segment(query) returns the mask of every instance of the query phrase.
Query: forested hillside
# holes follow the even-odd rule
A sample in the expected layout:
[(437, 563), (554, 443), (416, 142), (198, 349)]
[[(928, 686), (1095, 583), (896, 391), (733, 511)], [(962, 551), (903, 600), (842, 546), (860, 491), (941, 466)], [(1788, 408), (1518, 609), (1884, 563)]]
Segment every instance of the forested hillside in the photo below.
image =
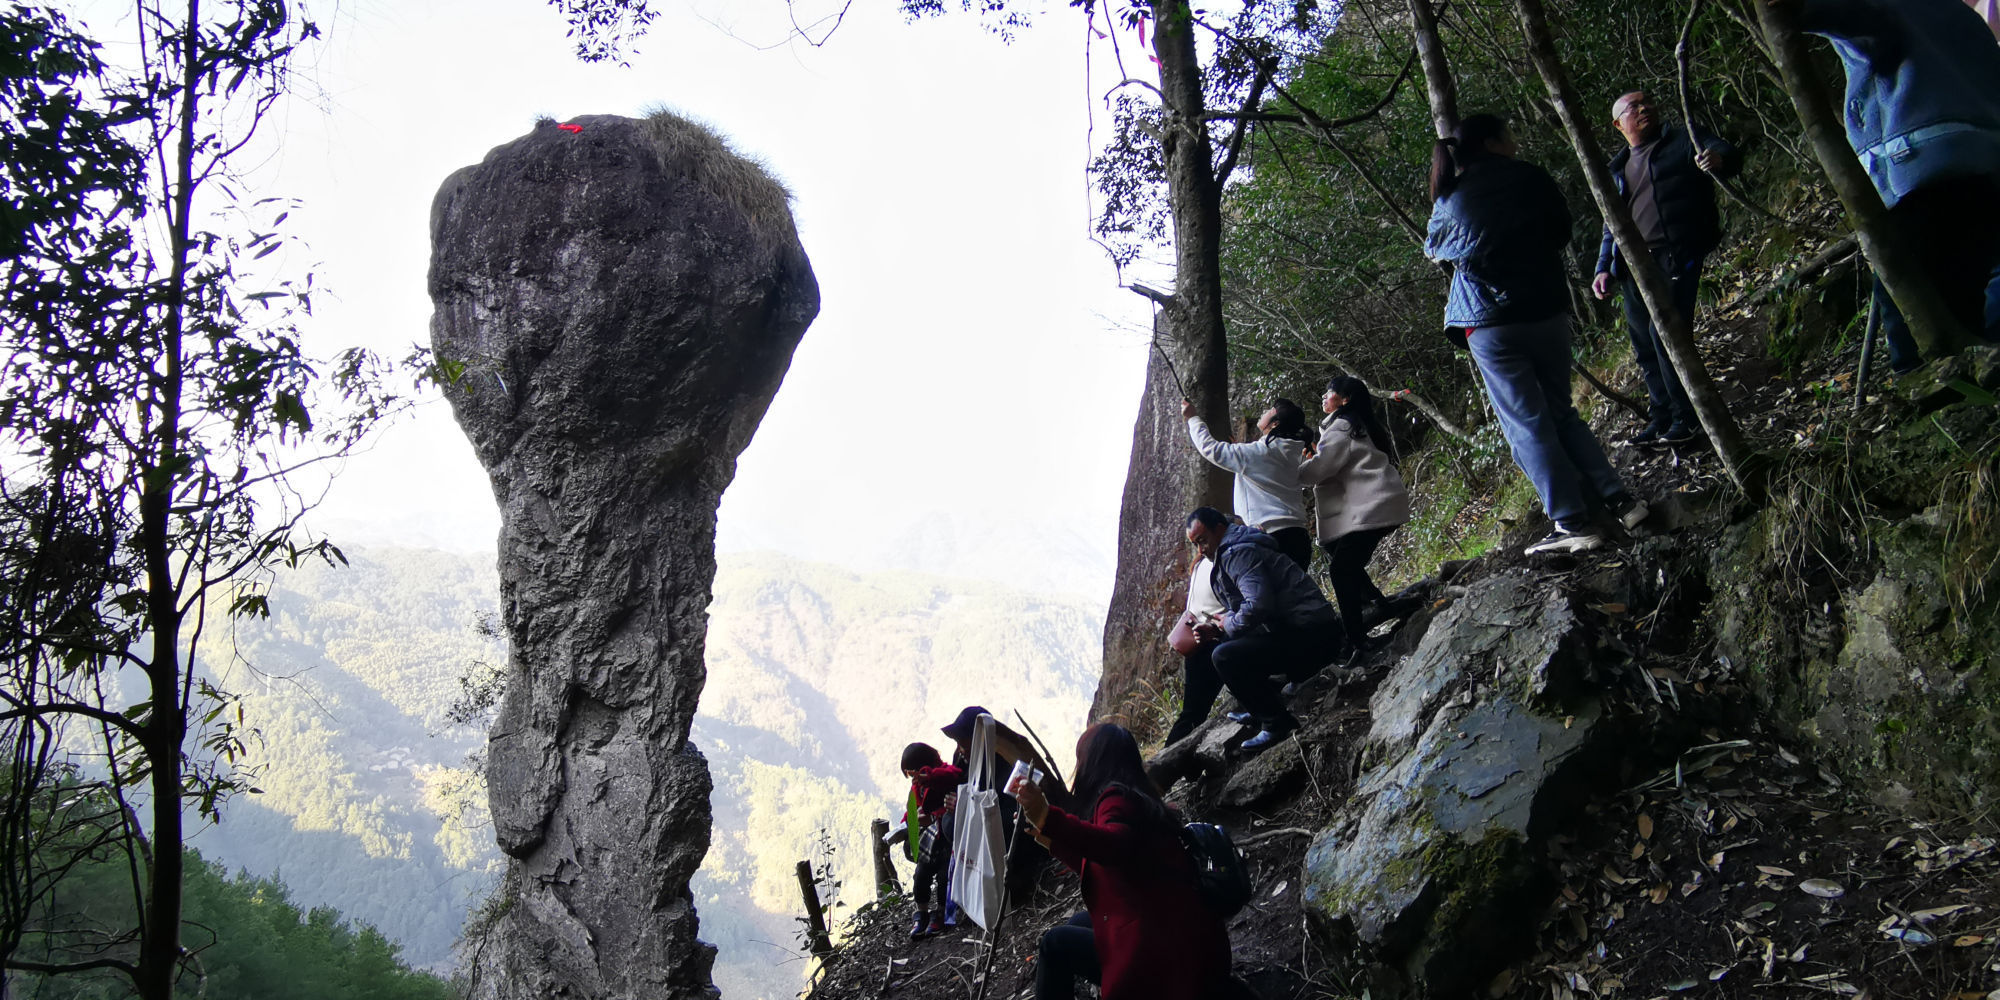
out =
[(419, 965), (445, 967), (464, 917), (491, 887), (496, 853), (484, 824), (485, 794), (467, 760), (486, 739), (478, 725), (451, 723), (448, 710), (461, 693), (461, 678), (483, 677), (481, 665), (501, 662), (505, 648), (481, 626), (497, 601), (492, 569), (473, 559), (433, 551), (376, 549), (351, 551), (347, 568), (310, 567), (277, 580), (269, 620), (240, 624), (234, 639), (218, 636), (210, 645), (223, 687), (240, 693), (262, 793), (232, 800), (222, 823), (197, 834), (193, 843), (224, 864), (282, 880), (308, 906), (328, 905), (382, 928)]
[[(451, 1000), (461, 994), (445, 977), (407, 968), (398, 945), (373, 926), (355, 922), (330, 906), (301, 906), (283, 880), (235, 874), (191, 849), (187, 852), (184, 913), (190, 961), (175, 996), (219, 1000), (262, 1000), (280, 996), (297, 1000)], [(115, 926), (131, 908), (130, 870), (118, 859), (105, 858), (78, 868), (57, 908), (57, 922), (78, 926)], [(47, 977), (8, 973), (8, 994), (44, 1000), (114, 1000), (131, 995), (123, 974), (104, 969)], [(31, 944), (23, 958), (37, 962), (44, 957)]]
[[(724, 556), (711, 609), (708, 685), (694, 735), (716, 775), (714, 844), (695, 887), (705, 938), (721, 947), (716, 975), (730, 996), (790, 997), (803, 982), (793, 919), (800, 910), (794, 864), (807, 857), (822, 865), (822, 830), (847, 898), (857, 904), (872, 896), (866, 839), (869, 821), (901, 807), (898, 753), (909, 740), (945, 741), (936, 729), (969, 702), (1022, 713), (1054, 747), (1074, 741), (1094, 679), (1100, 612), (1078, 598), (1038, 598), (995, 586), (903, 573), (857, 574), (774, 555)], [(350, 549), (348, 568), (311, 567), (278, 579), (270, 620), (239, 625), (234, 656), (220, 637), (212, 645), (225, 684), (242, 695), (263, 793), (235, 798), (221, 824), (201, 831), (194, 841), (213, 861), (282, 882), (303, 907), (327, 906), (377, 926), (416, 964), (447, 969), (464, 919), (494, 887), (497, 862), (477, 768), (483, 721), (452, 722), (452, 706), (489, 677), (506, 650), (486, 625), (497, 598), (492, 570), (484, 560), (434, 550)]]

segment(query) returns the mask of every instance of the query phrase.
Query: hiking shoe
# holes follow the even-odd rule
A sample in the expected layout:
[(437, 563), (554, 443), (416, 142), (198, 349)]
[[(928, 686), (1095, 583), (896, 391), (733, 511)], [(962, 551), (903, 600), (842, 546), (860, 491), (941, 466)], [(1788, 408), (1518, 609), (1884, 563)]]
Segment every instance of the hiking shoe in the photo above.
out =
[(1370, 604), (1363, 610), (1362, 619), (1364, 626), (1371, 629), (1386, 622), (1407, 619), (1423, 607), (1425, 602), (1421, 595), (1412, 595), (1407, 597), (1389, 598)]
[(1526, 547), (1524, 555), (1553, 554), (1573, 554), (1594, 550), (1603, 546), (1602, 538), (1594, 530), (1587, 528), (1570, 529), (1558, 524), (1552, 532), (1540, 541)]
[(1626, 439), (1624, 444), (1635, 447), (1647, 447), (1662, 444), (1662, 438), (1668, 429), (1668, 425), (1656, 423), (1650, 423), (1639, 431)]
[(1370, 630), (1390, 619), (1390, 603), (1386, 600), (1371, 602), (1363, 607), (1360, 616), (1363, 629)]
[(927, 928), (925, 936), (931, 936), (941, 934), (947, 929), (944, 922), (942, 913), (932, 916)]
[(1295, 719), (1269, 721), (1262, 730), (1242, 743), (1242, 749), (1253, 752), (1260, 751), (1283, 740), (1292, 734), (1299, 727)]
[(1355, 642), (1345, 661), (1345, 667), (1350, 670), (1361, 669), (1379, 651), (1388, 645), (1388, 639), (1377, 640), (1371, 637), (1364, 637), (1360, 640)]
[(1607, 510), (1628, 531), (1634, 528), (1649, 516), (1650, 508), (1643, 500), (1627, 495), (1607, 502)]
[(914, 924), (908, 936), (913, 940), (924, 938), (936, 932), (932, 929), (932, 920), (926, 911), (920, 910), (915, 913)]
[(1700, 431), (1682, 423), (1676, 422), (1664, 432), (1660, 438), (1661, 443), (1670, 446), (1676, 446), (1692, 442), (1700, 437)]
[(1238, 725), (1247, 724), (1253, 721), (1254, 716), (1247, 711), (1224, 712), (1224, 717), (1229, 721)]

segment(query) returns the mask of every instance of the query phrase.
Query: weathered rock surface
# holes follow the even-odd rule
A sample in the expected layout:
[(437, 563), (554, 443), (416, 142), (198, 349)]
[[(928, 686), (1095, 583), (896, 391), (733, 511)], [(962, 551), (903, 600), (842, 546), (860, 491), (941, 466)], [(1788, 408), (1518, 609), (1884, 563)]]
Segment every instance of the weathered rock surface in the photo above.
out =
[(1309, 776), (1307, 763), (1298, 740), (1290, 739), (1268, 749), (1247, 761), (1232, 774), (1217, 797), (1221, 804), (1234, 808), (1253, 808), (1290, 795), (1306, 785)]
[[(2000, 784), (2000, 655), (2000, 622), (1981, 608), (1990, 597), (1999, 542), (1992, 462), (1978, 454), (2000, 435), (2000, 407), (1956, 402), (1895, 432), (1804, 463), (1784, 481), (1779, 499), (1721, 536), (1711, 555), (1718, 660), (1740, 673), (1781, 730), (1810, 744), (1830, 767), (1883, 803), (1940, 816), (1980, 815), (1992, 807)], [(1926, 368), (1998, 380), (2000, 352), (1981, 348)], [(1866, 504), (1868, 547), (1856, 551), (1851, 511)]]
[(497, 842), (510, 858), (507, 883), (515, 895), (493, 927), (481, 960), (482, 991), (504, 999), (709, 997), (712, 948), (700, 942), (688, 882), (708, 849), (710, 779), (705, 761), (687, 738), (701, 688), (717, 503), (818, 307), (818, 289), (794, 230), (784, 189), (700, 127), (660, 114), (646, 120), (586, 115), (574, 135), (547, 123), (446, 179), (432, 209), (433, 348), (444, 367), (464, 369), (445, 391), (490, 477), (503, 517), (499, 558), (505, 623), (511, 643), (508, 686), (489, 740), (489, 788)]
[(1354, 936), (1372, 960), (1402, 970), (1412, 984), (1434, 996), (1462, 995), (1501, 959), (1512, 936), (1528, 925), (1521, 908), (1533, 906), (1526, 850), (1575, 799), (1569, 782), (1599, 728), (1599, 705), (1581, 690), (1594, 644), (1579, 623), (1570, 594), (1521, 569), (1481, 580), (1433, 619), (1415, 650), (1394, 668), (1375, 693), (1362, 777), (1333, 824), (1313, 841), (1306, 859), (1307, 907)]

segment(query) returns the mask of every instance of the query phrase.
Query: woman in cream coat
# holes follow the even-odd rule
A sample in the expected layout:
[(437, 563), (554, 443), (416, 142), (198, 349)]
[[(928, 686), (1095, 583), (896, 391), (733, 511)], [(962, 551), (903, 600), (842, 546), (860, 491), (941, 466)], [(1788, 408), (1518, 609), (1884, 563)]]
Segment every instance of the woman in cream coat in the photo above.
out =
[(1318, 541), (1329, 557), (1329, 574), (1348, 637), (1358, 650), (1366, 646), (1366, 616), (1372, 607), (1377, 621), (1398, 616), (1366, 571), (1379, 542), (1412, 517), (1409, 494), (1389, 454), (1389, 438), (1376, 419), (1371, 393), (1360, 379), (1344, 375), (1330, 380), (1321, 404), (1326, 418), (1316, 452), (1301, 464), (1300, 480), (1314, 491)]

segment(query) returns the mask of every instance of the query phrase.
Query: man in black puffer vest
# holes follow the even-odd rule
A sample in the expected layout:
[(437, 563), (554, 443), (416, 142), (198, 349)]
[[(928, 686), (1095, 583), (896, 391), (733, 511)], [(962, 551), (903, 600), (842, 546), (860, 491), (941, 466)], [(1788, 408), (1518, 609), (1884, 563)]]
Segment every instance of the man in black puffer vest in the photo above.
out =
[[(1614, 123), (1629, 144), (1610, 160), (1611, 174), (1651, 252), (1670, 281), (1676, 308), (1691, 321), (1703, 260), (1720, 241), (1721, 230), (1711, 173), (1720, 178), (1733, 177), (1741, 168), (1741, 155), (1732, 145), (1700, 129), (1664, 125), (1643, 91), (1623, 94), (1613, 106)], [(1650, 400), (1650, 423), (1627, 442), (1635, 445), (1678, 444), (1693, 440), (1701, 426), (1607, 225), (1604, 230), (1592, 288), (1599, 300), (1608, 297), (1613, 279), (1622, 279), (1623, 306), (1636, 359), (1644, 376)]]

